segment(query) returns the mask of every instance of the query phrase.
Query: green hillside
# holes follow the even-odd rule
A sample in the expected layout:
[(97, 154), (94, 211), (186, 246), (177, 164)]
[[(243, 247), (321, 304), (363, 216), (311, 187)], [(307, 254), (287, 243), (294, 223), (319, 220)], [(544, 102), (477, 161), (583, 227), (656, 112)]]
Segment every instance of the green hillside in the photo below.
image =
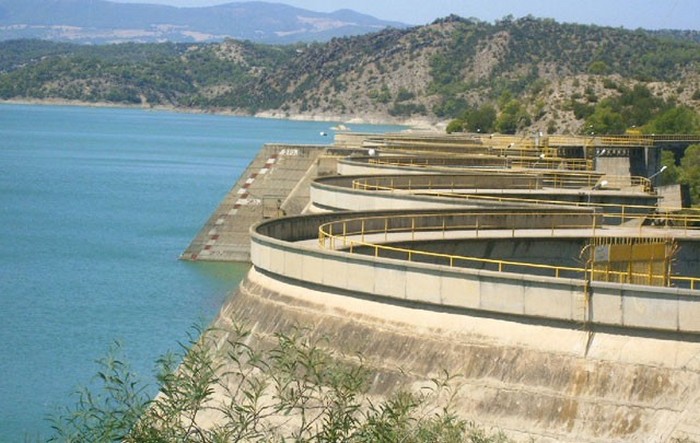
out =
[[(695, 116), (700, 106), (700, 43), (684, 33), (632, 31), (616, 28), (558, 23), (552, 20), (528, 17), (516, 20), (508, 18), (492, 23), (451, 16), (426, 26), (403, 29), (392, 29), (356, 37), (338, 38), (322, 44), (275, 46), (229, 40), (210, 44), (130, 44), (87, 46), (23, 40), (0, 43), (0, 98), (7, 100), (30, 99), (159, 106), (287, 117), (324, 117), (328, 119), (403, 122), (417, 120), (429, 122), (457, 120), (451, 129), (473, 129), (474, 115), (493, 115), (491, 127), (478, 129), (510, 132), (541, 129), (550, 132), (579, 132), (592, 125), (618, 133), (630, 125), (644, 126), (670, 109), (681, 107)], [(641, 105), (649, 112), (631, 112)]]

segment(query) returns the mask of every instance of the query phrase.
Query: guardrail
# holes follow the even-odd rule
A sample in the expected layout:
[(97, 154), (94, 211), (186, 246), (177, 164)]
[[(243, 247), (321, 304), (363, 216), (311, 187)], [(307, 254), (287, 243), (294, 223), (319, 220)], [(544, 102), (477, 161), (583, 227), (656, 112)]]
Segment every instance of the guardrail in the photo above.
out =
[(594, 171), (594, 166), (593, 161), (588, 159), (569, 158), (557, 157), (547, 157), (543, 159), (528, 159), (521, 157), (522, 158), (509, 159), (510, 166), (513, 168), (532, 169), (549, 169), (554, 170), (563, 169), (573, 171)]
[(545, 157), (533, 156), (531, 151), (526, 156), (524, 151), (520, 150), (516, 152), (504, 148), (498, 155), (447, 156), (441, 157), (396, 157), (388, 156), (379, 158), (375, 157), (367, 157), (367, 164), (400, 167), (425, 168), (448, 168), (452, 170), (462, 168), (471, 170), (486, 166), (493, 167), (520, 169), (536, 169), (582, 171), (593, 171), (593, 160), (586, 159), (555, 157)]
[[(436, 265), (412, 255), (413, 263), (386, 257), (374, 258), (371, 251), (355, 248), (353, 254), (340, 250), (320, 249), (317, 244), (310, 246), (309, 241), (319, 242), (319, 226), (353, 217), (382, 217), (411, 227), (409, 218), (397, 219), (404, 211), (366, 211), (361, 213), (326, 213), (288, 217), (266, 221), (251, 228), (251, 260), (255, 268), (274, 279), (280, 278), (286, 283), (304, 282), (302, 288), (317, 285), (320, 290), (338, 293), (348, 297), (369, 297), (374, 301), (391, 300), (475, 311), (495, 313), (533, 319), (544, 319), (586, 324), (606, 325), (625, 329), (652, 330), (676, 333), (700, 335), (700, 325), (695, 314), (700, 306), (698, 279), (674, 276), (674, 281), (679, 287), (665, 287), (593, 281), (579, 278), (551, 277), (543, 275), (544, 270), (511, 268), (504, 262), (503, 273), (469, 267), (459, 261), (455, 267)], [(456, 215), (453, 211), (423, 211), (414, 214), (434, 217)], [(545, 225), (547, 215), (561, 212), (542, 207), (540, 225)], [(590, 211), (579, 211), (581, 225), (595, 217)], [(506, 218), (516, 211), (489, 209), (495, 216), (498, 211)], [(366, 236), (366, 243), (378, 243), (377, 239)], [(452, 225), (465, 224), (457, 218)], [(463, 214), (485, 211), (465, 210)], [(461, 233), (452, 233), (453, 238), (461, 237)], [(378, 225), (384, 227), (384, 221), (374, 221)], [(365, 227), (379, 227), (365, 223)], [(336, 246), (343, 246), (339, 238)], [(530, 221), (537, 220), (535, 213)]]
[[(560, 266), (517, 261), (455, 255), (386, 245), (372, 239), (389, 242), (391, 236), (409, 232), (411, 241), (415, 241), (417, 234), (428, 232), (441, 234), (436, 240), (446, 239), (447, 231), (471, 230), (478, 239), (480, 231), (497, 229), (502, 230), (511, 230), (514, 238), (516, 229), (548, 229), (554, 237), (559, 229), (590, 229), (595, 232), (597, 217), (591, 217), (588, 221), (580, 212), (542, 213), (505, 212), (482, 212), (466, 214), (461, 213), (438, 215), (434, 214), (363, 217), (344, 219), (321, 224), (319, 228), (319, 246), (323, 249), (337, 250), (342, 249), (352, 253), (362, 250), (371, 251), (375, 258), (401, 258), (410, 262), (426, 262), (453, 267), (470, 267), (469, 264), (500, 272), (516, 272), (515, 269), (521, 269), (525, 272), (538, 272), (557, 278), (574, 278), (621, 283), (655, 285), (659, 282), (696, 289), (700, 287), (700, 278), (685, 276), (668, 276), (646, 272), (638, 272), (592, 269), (584, 267)], [(397, 237), (396, 241), (405, 240)]]
[(544, 135), (538, 136), (530, 135), (482, 134), (453, 134), (446, 137), (400, 135), (367, 137), (367, 140), (376, 146), (380, 146), (384, 149), (405, 150), (416, 152), (453, 152), (459, 149), (466, 150), (484, 147), (504, 148), (508, 147), (530, 151), (546, 148), (591, 147), (606, 147), (637, 148), (650, 147), (658, 143), (671, 142), (700, 143), (700, 134), (666, 134), (572, 135)]
[(350, 217), (321, 224), (319, 228), (319, 243), (325, 248), (325, 238), (333, 240), (339, 236), (344, 239), (360, 236), (360, 241), (364, 242), (366, 235), (384, 234), (386, 240), (388, 235), (401, 232), (417, 233), (423, 231), (440, 232), (473, 230), (477, 235), (482, 230), (548, 229), (553, 233), (559, 229), (594, 229), (600, 226), (600, 216), (592, 212), (576, 211), (535, 211), (531, 212), (519, 211), (480, 211), (476, 212), (458, 212), (415, 214), (396, 214), (389, 217), (381, 216)]
[(551, 148), (562, 147), (586, 147), (590, 146), (613, 147), (645, 147), (652, 146), (654, 142), (653, 137), (642, 135), (546, 135), (539, 137), (528, 136), (528, 137), (497, 135), (481, 136), (482, 143), (486, 144), (491, 143), (495, 146), (502, 146), (508, 144), (515, 146), (520, 146), (534, 148), (547, 147)]
[[(527, 189), (532, 190), (548, 188), (560, 189), (569, 188), (592, 188), (600, 185), (602, 173), (590, 172), (538, 171), (523, 170), (519, 171), (499, 171), (475, 169), (466, 174), (454, 175), (437, 174), (431, 175), (392, 177), (372, 176), (356, 179), (353, 184), (353, 189), (376, 190), (451, 189), (478, 188), (488, 188), (495, 177), (501, 177), (504, 181), (501, 189)], [(650, 180), (644, 177), (605, 176), (606, 183), (605, 187), (614, 189), (619, 188), (637, 188), (650, 194), (652, 189)], [(521, 179), (527, 178), (526, 184), (513, 185), (515, 178)]]
[(649, 136), (655, 143), (672, 142), (700, 143), (700, 135), (696, 134), (654, 134)]
[[(586, 201), (573, 201), (488, 195), (481, 195), (473, 193), (453, 192), (459, 190), (459, 184), (451, 184), (452, 190), (447, 190), (445, 183), (422, 181), (418, 178), (411, 177), (399, 178), (368, 177), (353, 180), (352, 188), (361, 190), (374, 191), (399, 192), (406, 191), (432, 197), (459, 199), (466, 201), (509, 203), (520, 205), (541, 205), (575, 207), (600, 209), (602, 217), (613, 222), (625, 223), (631, 221), (637, 221), (640, 229), (645, 226), (659, 227), (687, 231), (700, 229), (700, 211), (694, 210), (686, 210), (682, 212), (668, 211), (661, 211), (656, 205), (644, 205), (596, 202), (593, 198), (596, 194), (589, 194)], [(525, 190), (540, 189), (526, 183), (513, 185), (512, 190)], [(378, 184), (382, 179), (390, 181), (386, 186)], [(396, 186), (399, 180), (408, 181), (402, 186)], [(442, 191), (432, 190), (433, 186), (440, 186)], [(646, 179), (639, 177), (641, 183)]]
[(640, 135), (601, 135), (577, 136), (551, 135), (545, 138), (547, 144), (551, 147), (569, 147), (582, 146), (587, 147), (591, 146), (604, 147), (630, 147), (634, 148), (641, 147), (649, 147), (653, 145), (654, 141), (651, 137)]
[[(358, 160), (365, 160), (366, 163), (374, 165), (383, 165), (403, 167), (417, 167), (421, 168), (438, 167), (449, 167), (453, 169), (459, 166), (469, 167), (485, 165), (503, 167), (507, 167), (507, 159), (493, 156), (471, 155), (460, 156), (418, 157), (414, 156), (410, 157), (391, 156), (377, 157), (365, 157)], [(359, 159), (349, 159), (356, 161)]]

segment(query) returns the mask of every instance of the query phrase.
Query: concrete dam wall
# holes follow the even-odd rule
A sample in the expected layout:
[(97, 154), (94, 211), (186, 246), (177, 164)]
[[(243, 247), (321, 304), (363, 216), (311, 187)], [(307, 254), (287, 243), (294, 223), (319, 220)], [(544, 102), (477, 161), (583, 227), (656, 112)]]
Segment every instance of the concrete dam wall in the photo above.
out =
[(259, 152), (181, 256), (185, 260), (232, 261), (249, 261), (249, 239), (248, 230), (251, 225), (265, 219), (282, 215), (293, 215), (301, 213), (308, 202), (308, 180), (304, 177), (315, 177), (326, 173), (323, 165), (319, 160), (319, 156), (326, 152), (327, 146), (274, 144), (267, 144)]
[[(250, 260), (253, 266), (235, 294), (228, 299), (212, 327), (224, 329), (237, 319), (244, 319), (252, 328), (251, 346), (268, 346), (276, 333), (303, 326), (313, 338), (325, 337), (327, 346), (345, 354), (361, 353), (372, 373), (370, 393), (385, 397), (401, 388), (415, 388), (446, 371), (458, 380), (455, 401), (459, 416), (503, 431), (520, 441), (553, 442), (668, 442), (680, 439), (700, 440), (700, 292), (697, 287), (662, 287), (595, 281), (565, 275), (457, 266), (450, 262), (408, 259), (400, 251), (414, 248), (430, 254), (538, 261), (556, 269), (574, 264), (585, 240), (594, 236), (679, 238), (676, 272), (697, 274), (698, 234), (672, 227), (654, 231), (642, 225), (605, 227), (594, 208), (557, 208), (539, 204), (535, 210), (509, 204), (491, 205), (486, 216), (479, 216), (487, 206), (399, 193), (359, 192), (351, 187), (333, 190), (329, 182), (354, 181), (354, 177), (313, 181), (314, 177), (334, 174), (335, 161), (327, 148), (310, 148), (304, 164), (286, 159), (275, 161), (276, 174), (290, 182), (278, 188), (285, 217), (259, 215), (253, 227), (239, 235), (242, 253), (230, 253), (209, 242), (234, 221), (244, 223), (225, 203), (212, 221), (182, 258)], [(655, 195), (608, 193), (596, 194), (596, 199), (617, 198), (656, 200)], [(261, 155), (263, 160), (293, 146), (278, 146)], [(231, 194), (262, 184), (243, 186), (248, 179), (244, 175)], [(323, 212), (329, 208), (351, 208), (355, 212)], [(321, 212), (302, 215), (317, 202)], [(396, 250), (382, 256), (377, 245)], [(285, 161), (294, 172), (294, 179), (285, 172)], [(379, 175), (393, 168), (384, 166)], [(323, 228), (333, 231), (324, 237)], [(430, 230), (442, 225), (443, 231)]]
[(278, 280), (252, 269), (236, 295), (227, 302), (214, 326), (226, 327), (231, 318), (245, 318), (250, 321), (257, 339), (264, 342), (275, 333), (300, 325), (309, 326), (314, 338), (326, 337), (329, 344), (347, 353), (361, 352), (373, 373), (372, 394), (388, 395), (399, 387), (410, 387), (442, 374), (443, 370), (459, 377), (460, 388), (456, 399), (459, 415), (487, 426), (499, 428), (515, 438), (540, 442), (562, 441), (573, 442), (671, 441), (672, 437), (700, 436), (700, 343), (643, 335), (636, 336), (552, 325), (438, 309), (406, 303), (348, 297), (344, 293), (316, 289)]
[[(448, 278), (457, 271), (417, 263), (410, 266), (423, 274), (411, 277), (404, 263), (360, 257), (352, 260), (332, 251), (322, 254), (335, 265), (328, 264), (306, 243), (320, 224), (339, 218), (339, 214), (321, 214), (316, 216), (265, 222), (254, 229), (252, 258), (254, 266), (234, 297), (229, 300), (214, 325), (224, 327), (234, 318), (247, 318), (262, 344), (276, 333), (301, 325), (310, 327), (309, 334), (328, 337), (327, 345), (345, 353), (362, 353), (373, 372), (372, 394), (388, 395), (397, 388), (417, 385), (445, 371), (458, 376), (461, 384), (455, 403), (461, 416), (503, 430), (513, 437), (545, 442), (671, 441), (672, 437), (700, 436), (700, 340), (696, 313), (700, 300), (694, 294), (670, 290), (661, 298), (674, 303), (681, 297), (690, 304), (671, 313), (659, 305), (644, 305), (649, 299), (659, 297), (657, 289), (633, 296), (634, 286), (595, 284), (590, 322), (586, 322), (583, 283), (534, 276), (520, 277), (479, 271), (471, 277)], [(678, 331), (677, 316), (687, 315), (682, 331)], [(555, 254), (545, 243), (539, 253), (551, 256)], [(667, 316), (673, 326), (653, 322)]]

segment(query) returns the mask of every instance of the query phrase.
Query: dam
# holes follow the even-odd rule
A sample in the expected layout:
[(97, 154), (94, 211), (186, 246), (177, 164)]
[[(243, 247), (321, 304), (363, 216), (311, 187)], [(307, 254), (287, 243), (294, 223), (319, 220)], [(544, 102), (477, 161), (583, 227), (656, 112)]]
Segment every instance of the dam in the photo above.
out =
[(182, 259), (250, 261), (252, 269), (223, 308), (213, 326), (225, 328), (236, 318), (252, 319), (255, 340), (263, 346), (276, 332), (307, 324), (311, 336), (328, 338), (327, 346), (349, 353), (361, 353), (373, 373), (372, 394), (386, 397), (399, 388), (418, 386), (443, 371), (461, 377), (454, 400), (460, 417), (497, 429), (518, 440), (581, 442), (700, 440), (700, 218), (695, 212), (661, 204), (668, 198), (656, 189), (653, 176), (660, 167), (653, 137), (513, 137), (492, 135), (378, 134), (338, 134), (332, 146), (266, 145), (182, 255)]

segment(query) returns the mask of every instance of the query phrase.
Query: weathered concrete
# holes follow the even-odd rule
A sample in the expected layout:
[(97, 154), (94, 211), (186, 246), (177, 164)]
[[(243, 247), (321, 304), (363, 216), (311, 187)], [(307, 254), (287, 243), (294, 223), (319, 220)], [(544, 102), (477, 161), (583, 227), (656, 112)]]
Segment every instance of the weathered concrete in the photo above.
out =
[[(542, 187), (543, 178), (533, 175), (514, 173), (510, 176), (496, 173), (489, 175), (481, 174), (471, 175), (418, 175), (342, 176), (321, 178), (312, 182), (310, 196), (315, 210), (349, 210), (358, 211), (376, 209), (413, 209), (463, 207), (521, 207), (530, 200), (542, 207), (557, 205), (606, 205), (608, 213), (624, 211), (626, 215), (637, 214), (646, 214), (653, 211), (658, 195), (637, 191), (554, 189)], [(370, 189), (352, 188), (355, 181), (362, 183), (368, 182)], [(610, 217), (610, 222), (620, 222), (616, 218)], [(377, 186), (380, 190), (374, 190), (371, 186)]]
[[(460, 386), (455, 399), (459, 415), (485, 425), (497, 427), (520, 439), (531, 437), (537, 442), (582, 442), (671, 441), (672, 437), (700, 439), (700, 345), (697, 341), (671, 339), (651, 334), (634, 335), (522, 322), (510, 317), (487, 317), (434, 309), (399, 302), (390, 303), (372, 296), (364, 298), (348, 297), (345, 293), (287, 282), (267, 276), (253, 268), (236, 295), (227, 302), (214, 326), (225, 327), (234, 319), (248, 319), (256, 340), (266, 342), (275, 334), (299, 325), (310, 327), (311, 338), (324, 338), (329, 347), (350, 354), (361, 353), (373, 373), (371, 393), (386, 396), (400, 386), (409, 387), (439, 376), (443, 370), (456, 377)], [(478, 294), (462, 285), (449, 294)], [(544, 295), (528, 289), (532, 296), (544, 299)], [(349, 276), (355, 271), (346, 268)]]
[[(538, 169), (538, 156), (527, 159), (516, 159), (490, 154), (488, 149), (484, 148), (484, 155), (460, 155), (452, 157), (443, 156), (435, 157), (426, 156), (416, 157), (411, 157), (395, 155), (383, 157), (363, 156), (358, 156), (342, 159), (338, 164), (338, 172), (342, 175), (400, 174), (414, 174), (437, 173), (452, 174), (474, 170), (491, 170), (501, 173), (508, 171), (513, 172), (531, 171), (536, 172), (557, 171), (562, 172), (573, 168), (568, 168), (569, 164), (579, 164), (583, 159), (553, 159), (540, 165), (544, 169)], [(602, 176), (602, 173), (591, 171), (577, 171), (583, 174)], [(518, 166), (526, 164), (527, 168), (522, 168)]]
[[(311, 328), (309, 335), (327, 338), (328, 346), (347, 353), (362, 352), (373, 372), (372, 394), (387, 395), (399, 387), (409, 388), (447, 371), (463, 383), (455, 398), (459, 415), (501, 428), (516, 437), (532, 437), (537, 441), (594, 442), (627, 441), (670, 441), (674, 438), (700, 438), (700, 291), (595, 282), (589, 284), (581, 279), (477, 269), (453, 268), (439, 262), (409, 263), (401, 255), (377, 257), (344, 252), (342, 247), (320, 250), (317, 238), (319, 224), (349, 217), (367, 216), (370, 208), (385, 210), (394, 206), (387, 200), (381, 203), (356, 202), (361, 213), (291, 217), (258, 224), (252, 231), (251, 270), (238, 292), (224, 307), (214, 326), (225, 328), (233, 319), (248, 318), (254, 333), (251, 347), (259, 346), (278, 332), (299, 325)], [(536, 256), (548, 263), (571, 261), (574, 247), (563, 248), (552, 239), (566, 236), (572, 244), (584, 237), (566, 224), (581, 217), (584, 226), (598, 226), (591, 211), (556, 219), (539, 205), (542, 218), (504, 228), (504, 220), (512, 224), (518, 217), (496, 214), (486, 225), (468, 232), (453, 230), (440, 233), (442, 240), (422, 231), (417, 239), (435, 250), (478, 251), (485, 257), (506, 254), (516, 257)], [(435, 150), (482, 152), (484, 140), (453, 137), (438, 141), (434, 135), (367, 140), (360, 136), (347, 136), (347, 148), (392, 144), (397, 149), (416, 147), (422, 150), (436, 142)], [(700, 256), (690, 248), (682, 248), (679, 263), (685, 270), (696, 271)], [(381, 240), (387, 244), (408, 245), (417, 238), (399, 232)], [(283, 188), (301, 199), (312, 173), (308, 169), (298, 185)], [(616, 228), (616, 235), (643, 235), (641, 225), (634, 229)], [(630, 169), (629, 162), (613, 160), (612, 170)], [(395, 215), (396, 227), (416, 223)], [(679, 230), (657, 230), (659, 237), (677, 235)], [(345, 203), (329, 200), (328, 207), (343, 207)]]
[[(488, 313), (513, 315), (543, 320), (585, 325), (594, 325), (635, 330), (653, 330), (678, 334), (700, 334), (700, 322), (685, 314), (700, 311), (700, 290), (593, 282), (588, 285), (582, 277), (568, 278), (541, 275), (525, 270), (506, 272), (455, 267), (425, 262), (407, 262), (402, 258), (388, 258), (316, 248), (303, 240), (315, 239), (319, 224), (343, 219), (344, 214), (325, 214), (269, 221), (252, 228), (251, 261), (257, 269), (277, 278), (342, 292), (354, 297), (379, 297), (391, 302), (400, 300), (452, 309), (472, 309)], [(577, 219), (571, 215), (566, 217), (555, 212), (549, 216), (543, 208), (538, 218), (523, 219), (519, 230), (557, 225), (561, 227)], [(560, 260), (564, 265), (571, 260), (569, 248), (558, 248), (546, 252), (540, 247), (540, 254), (547, 254), (546, 261)], [(500, 222), (504, 227), (519, 220), (504, 212), (487, 216), (485, 223), (495, 229)], [(453, 294), (465, 294), (466, 287), (473, 292), (463, 300)], [(522, 240), (535, 247), (537, 239)], [(457, 226), (474, 222), (456, 221)], [(352, 218), (366, 215), (353, 213)], [(694, 256), (700, 255), (696, 245)], [(443, 286), (449, 288), (449, 295)]]
[[(187, 260), (232, 261), (249, 261), (250, 255), (249, 226), (264, 219), (288, 215), (301, 214), (309, 200), (309, 184), (311, 179), (328, 173), (329, 166), (319, 160), (320, 156), (329, 150), (327, 146), (292, 145), (282, 144), (267, 144), (260, 151), (188, 247), (180, 257)], [(330, 167), (334, 169), (335, 162)]]

